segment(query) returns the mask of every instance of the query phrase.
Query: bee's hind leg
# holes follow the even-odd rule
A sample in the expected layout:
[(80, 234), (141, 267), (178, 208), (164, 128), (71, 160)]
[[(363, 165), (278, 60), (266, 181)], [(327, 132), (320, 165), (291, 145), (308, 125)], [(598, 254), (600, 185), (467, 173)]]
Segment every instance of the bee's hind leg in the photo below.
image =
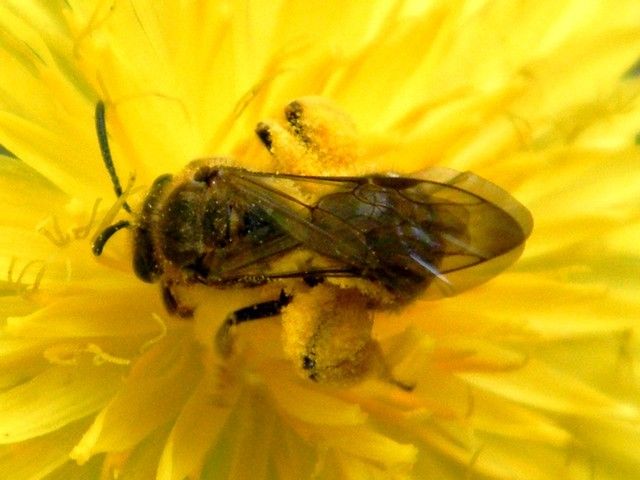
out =
[(189, 318), (193, 317), (194, 308), (181, 302), (173, 289), (173, 282), (163, 282), (161, 287), (162, 291), (162, 298), (165, 306), (168, 312), (181, 318)]
[(216, 346), (220, 354), (224, 357), (228, 357), (232, 352), (232, 339), (230, 333), (232, 328), (237, 325), (248, 321), (252, 321), (279, 315), (284, 307), (290, 303), (293, 297), (282, 290), (278, 299), (257, 303), (237, 310), (231, 313), (225, 320), (219, 328), (215, 336)]

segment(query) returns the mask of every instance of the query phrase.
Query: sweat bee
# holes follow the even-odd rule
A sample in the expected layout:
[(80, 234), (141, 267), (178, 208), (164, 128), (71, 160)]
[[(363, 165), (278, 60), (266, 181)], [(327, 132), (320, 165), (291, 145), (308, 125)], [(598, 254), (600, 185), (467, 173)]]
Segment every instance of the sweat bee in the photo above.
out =
[[(231, 165), (225, 158), (192, 160), (179, 175), (163, 174), (155, 180), (134, 219), (117, 222), (100, 233), (93, 244), (94, 254), (100, 255), (108, 239), (121, 228), (133, 230), (133, 270), (143, 282), (160, 282), (167, 311), (188, 318), (195, 307), (183, 304), (174, 291), (177, 286), (200, 284), (221, 289), (252, 287), (278, 282), (283, 285), (279, 297), (230, 312), (214, 339), (222, 356), (231, 355), (230, 330), (240, 323), (283, 314), (286, 321), (288, 306), (298, 295), (315, 297), (317, 309), (290, 318), (306, 327), (285, 325), (285, 349), (303, 376), (318, 381), (358, 379), (380, 362), (381, 351), (371, 336), (371, 310), (399, 307), (430, 292), (447, 296), (488, 280), (517, 259), (533, 226), (528, 210), (504, 190), (471, 173), (436, 167), (407, 177), (387, 173), (358, 176), (319, 176), (251, 171)], [(306, 121), (304, 103), (295, 101), (286, 108), (286, 133), (306, 151), (314, 148), (314, 128)], [(103, 158), (118, 197), (122, 193), (109, 150), (102, 102), (96, 106), (96, 126)], [(259, 123), (255, 133), (272, 155), (280, 134), (268, 124)]]

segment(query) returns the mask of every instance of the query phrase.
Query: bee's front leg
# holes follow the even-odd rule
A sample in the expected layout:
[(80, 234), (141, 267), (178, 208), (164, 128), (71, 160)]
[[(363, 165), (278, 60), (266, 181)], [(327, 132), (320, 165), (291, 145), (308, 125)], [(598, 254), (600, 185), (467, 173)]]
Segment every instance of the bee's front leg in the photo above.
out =
[(232, 339), (230, 333), (232, 328), (239, 324), (244, 322), (266, 318), (279, 315), (284, 307), (290, 303), (293, 297), (282, 290), (278, 299), (257, 303), (237, 310), (228, 315), (225, 320), (219, 328), (215, 336), (215, 340), (218, 351), (224, 357), (228, 357), (232, 352)]

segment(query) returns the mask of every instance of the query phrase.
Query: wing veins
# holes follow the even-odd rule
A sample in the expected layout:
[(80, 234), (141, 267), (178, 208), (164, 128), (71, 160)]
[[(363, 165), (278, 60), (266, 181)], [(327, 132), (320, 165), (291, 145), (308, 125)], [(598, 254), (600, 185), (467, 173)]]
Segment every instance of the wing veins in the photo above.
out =
[[(284, 227), (288, 234), (315, 251), (331, 257), (336, 258), (355, 265), (370, 265), (372, 260), (367, 243), (361, 238), (361, 233), (346, 221), (331, 212), (317, 206), (309, 205), (293, 196), (252, 179), (253, 172), (243, 172), (239, 174), (226, 175), (228, 184), (242, 195), (249, 198), (263, 207), (276, 223)], [(334, 235), (332, 231), (321, 228), (285, 203), (275, 199), (282, 199), (300, 206), (310, 216), (312, 211), (319, 211), (341, 223), (353, 233), (352, 240), (356, 239), (358, 241), (347, 241)], [(295, 228), (286, 228), (288, 224)], [(280, 214), (280, 218), (273, 213)]]

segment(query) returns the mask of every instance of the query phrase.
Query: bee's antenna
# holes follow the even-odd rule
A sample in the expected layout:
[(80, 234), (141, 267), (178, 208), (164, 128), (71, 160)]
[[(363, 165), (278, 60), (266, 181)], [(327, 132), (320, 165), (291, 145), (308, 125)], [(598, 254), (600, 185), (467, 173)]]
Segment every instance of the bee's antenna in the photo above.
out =
[(115, 233), (124, 228), (127, 228), (131, 226), (130, 221), (123, 220), (109, 226), (102, 231), (96, 238), (93, 243), (92, 247), (92, 251), (95, 256), (100, 256), (106, 243)]
[[(116, 196), (121, 197), (123, 193), (122, 189), (112, 158), (108, 140), (105, 118), (105, 107), (104, 102), (101, 100), (97, 102), (95, 110), (95, 126), (100, 149), (105, 166), (110, 176)], [(128, 212), (131, 213), (131, 207), (125, 202), (122, 207)]]

